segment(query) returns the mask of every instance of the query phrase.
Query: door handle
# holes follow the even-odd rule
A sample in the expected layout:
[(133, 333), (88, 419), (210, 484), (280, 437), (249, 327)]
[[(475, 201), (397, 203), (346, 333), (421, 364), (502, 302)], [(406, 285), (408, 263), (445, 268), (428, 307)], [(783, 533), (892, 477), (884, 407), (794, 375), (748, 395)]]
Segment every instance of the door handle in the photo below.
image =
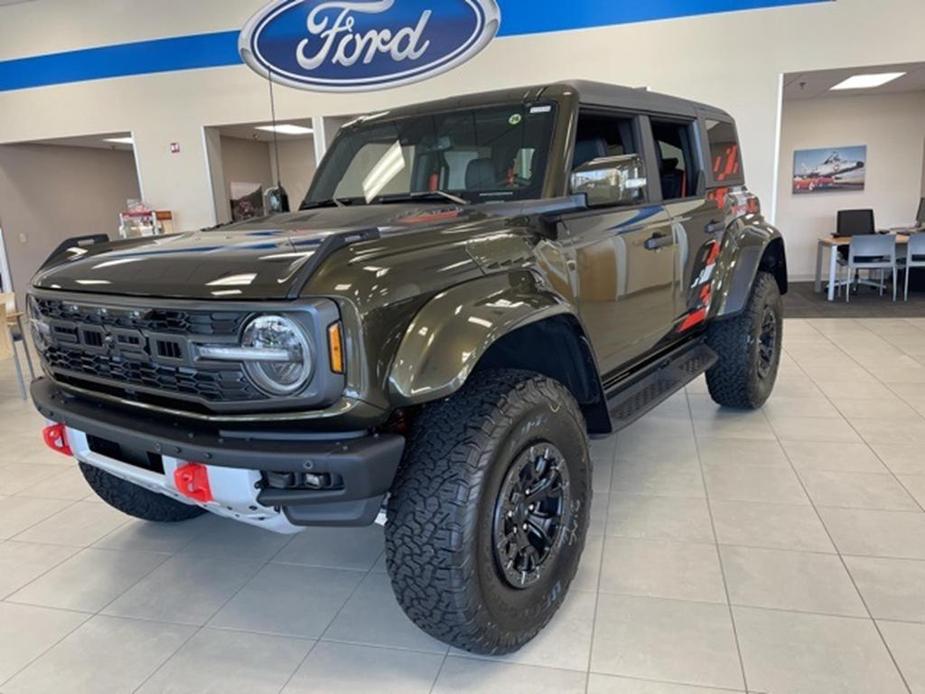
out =
[(725, 221), (719, 221), (711, 220), (705, 227), (705, 232), (708, 234), (716, 234), (725, 231), (726, 227)]
[(657, 250), (674, 245), (675, 242), (672, 234), (660, 232), (655, 234), (644, 242), (644, 246), (646, 250), (654, 251)]

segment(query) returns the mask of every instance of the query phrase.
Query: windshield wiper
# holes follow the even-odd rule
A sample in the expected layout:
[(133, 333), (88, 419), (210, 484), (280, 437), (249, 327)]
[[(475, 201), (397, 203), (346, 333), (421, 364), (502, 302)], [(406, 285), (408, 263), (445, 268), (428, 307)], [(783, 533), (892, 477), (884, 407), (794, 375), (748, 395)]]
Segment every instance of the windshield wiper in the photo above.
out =
[(378, 202), (384, 204), (413, 200), (433, 198), (438, 198), (450, 201), (458, 205), (470, 205), (469, 201), (463, 198), (441, 190), (427, 191), (412, 192), (404, 194), (391, 195), (387, 197), (380, 197)]
[(304, 210), (315, 209), (325, 207), (337, 207), (339, 208), (347, 206), (348, 202), (334, 197), (324, 200), (307, 202), (300, 206), (300, 210)]

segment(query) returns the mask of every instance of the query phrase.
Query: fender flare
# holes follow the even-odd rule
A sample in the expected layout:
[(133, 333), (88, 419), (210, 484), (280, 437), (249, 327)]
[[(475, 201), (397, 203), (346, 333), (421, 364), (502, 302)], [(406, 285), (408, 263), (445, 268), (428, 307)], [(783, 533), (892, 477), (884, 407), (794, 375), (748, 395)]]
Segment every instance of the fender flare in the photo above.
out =
[(734, 235), (726, 244), (719, 261), (719, 272), (714, 288), (715, 317), (720, 318), (734, 316), (744, 310), (751, 295), (752, 287), (760, 269), (766, 268), (776, 276), (782, 295), (787, 292), (787, 277), (786, 254), (782, 237), (779, 231), (769, 226), (748, 226)]
[(517, 329), (556, 316), (575, 314), (567, 304), (555, 294), (539, 287), (530, 273), (522, 272), (487, 276), (453, 287), (438, 294), (420, 309), (406, 331), (393, 361), (388, 381), (391, 399), (396, 406), (409, 406), (448, 397), (461, 388), (479, 361), (496, 341)]

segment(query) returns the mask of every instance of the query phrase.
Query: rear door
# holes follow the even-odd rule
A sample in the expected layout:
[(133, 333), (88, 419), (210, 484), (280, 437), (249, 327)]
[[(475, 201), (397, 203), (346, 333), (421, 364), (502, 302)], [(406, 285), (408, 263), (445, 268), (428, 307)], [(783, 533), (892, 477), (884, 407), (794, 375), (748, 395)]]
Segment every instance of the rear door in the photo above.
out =
[[(563, 216), (562, 221), (566, 232), (560, 239), (568, 256), (571, 283), (583, 321), (605, 377), (616, 374), (633, 361), (646, 354), (666, 336), (671, 333), (676, 315), (677, 273), (677, 244), (671, 219), (662, 206), (654, 201), (658, 187), (651, 187), (652, 176), (649, 172), (650, 187), (645, 203), (631, 207), (598, 208)], [(573, 169), (595, 158), (628, 154), (644, 154), (643, 119), (637, 116), (601, 111), (581, 111), (577, 131)]]
[(675, 298), (675, 336), (681, 336), (704, 322), (710, 302), (712, 268), (718, 255), (724, 231), (723, 211), (707, 194), (707, 176), (702, 144), (703, 134), (698, 119), (653, 115), (649, 119), (649, 132), (655, 149), (658, 182), (664, 207), (671, 220), (678, 243), (678, 292)]

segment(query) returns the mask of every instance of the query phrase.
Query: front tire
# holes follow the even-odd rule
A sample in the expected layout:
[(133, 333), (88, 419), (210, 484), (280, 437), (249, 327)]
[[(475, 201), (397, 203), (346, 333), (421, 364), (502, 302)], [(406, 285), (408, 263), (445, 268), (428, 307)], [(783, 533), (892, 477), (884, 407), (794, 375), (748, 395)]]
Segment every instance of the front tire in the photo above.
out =
[(535, 637), (560, 607), (578, 568), (588, 526), (591, 495), (591, 471), (585, 425), (580, 409), (566, 388), (554, 380), (524, 371), (500, 370), (475, 373), (461, 391), (449, 399), (426, 407), (418, 417), (390, 497), (386, 530), (387, 565), (396, 596), (405, 613), (426, 633), (451, 645), (477, 654), (498, 655), (515, 651)]
[(712, 323), (707, 334), (707, 344), (719, 355), (719, 360), (706, 374), (709, 391), (714, 401), (721, 406), (743, 409), (757, 409), (763, 406), (770, 396), (777, 378), (782, 350), (783, 322), (783, 303), (776, 280), (770, 273), (759, 271), (756, 277), (748, 304), (740, 315)]
[(160, 494), (155, 493), (124, 480), (96, 467), (83, 463), (79, 463), (80, 470), (91, 488), (107, 504), (126, 514), (146, 521), (167, 523), (180, 522), (195, 518), (207, 512), (200, 507), (185, 504)]

